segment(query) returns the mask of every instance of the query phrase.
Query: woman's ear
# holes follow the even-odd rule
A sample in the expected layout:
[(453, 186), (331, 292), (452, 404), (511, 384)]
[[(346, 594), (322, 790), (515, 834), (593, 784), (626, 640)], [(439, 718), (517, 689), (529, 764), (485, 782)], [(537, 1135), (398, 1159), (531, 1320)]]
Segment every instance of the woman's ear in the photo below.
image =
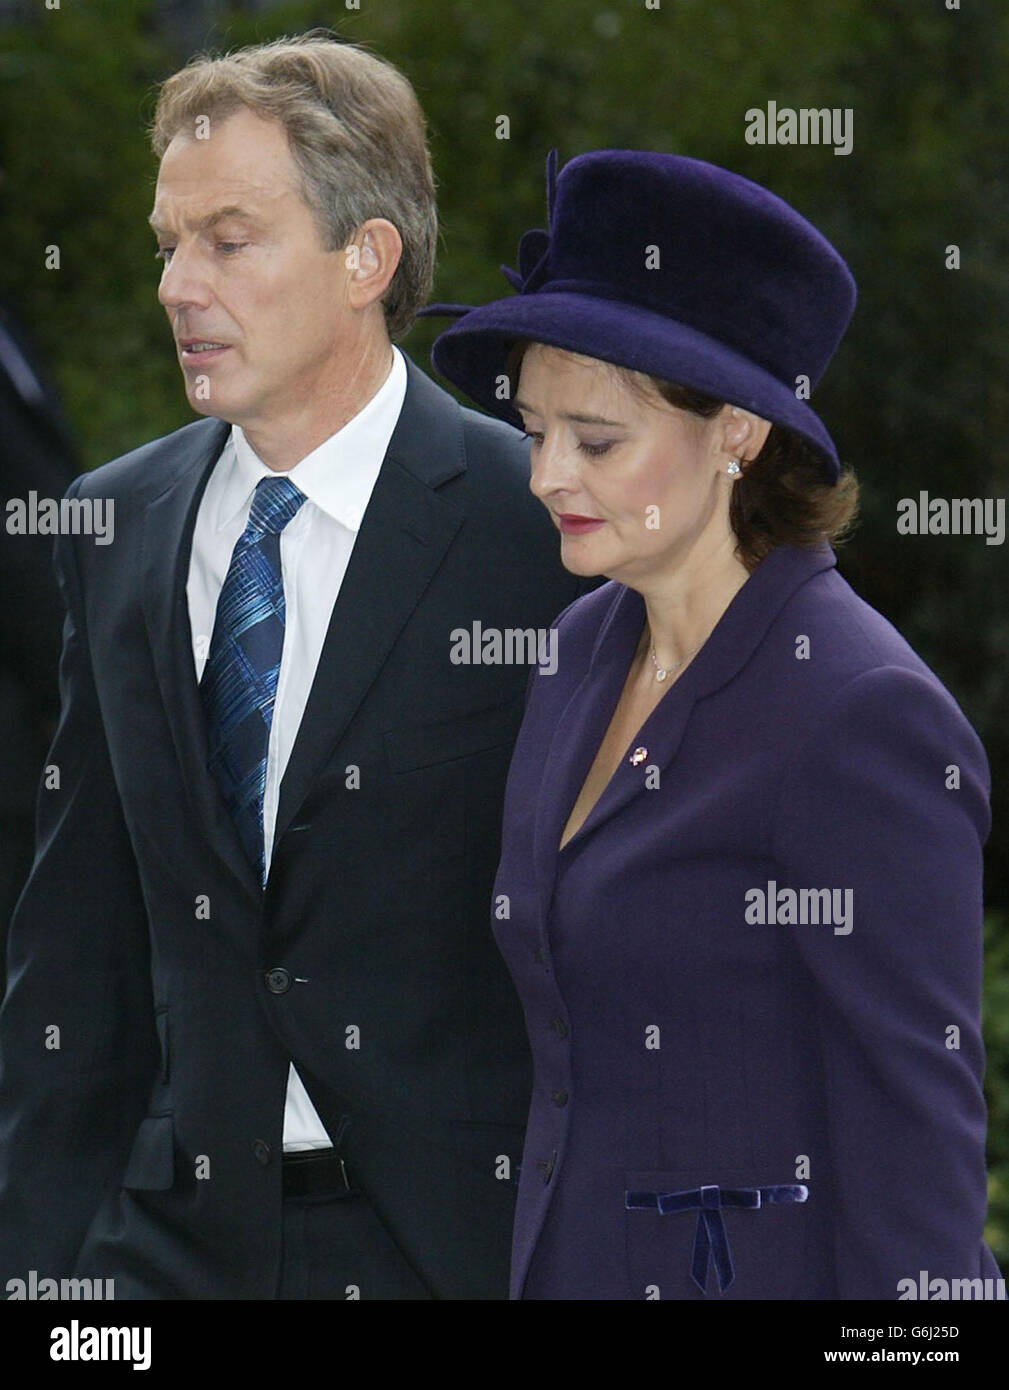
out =
[(730, 407), (723, 423), (722, 451), (732, 458), (738, 458), (744, 465), (757, 457), (763, 448), (771, 428), (770, 422), (751, 412), (738, 407)]

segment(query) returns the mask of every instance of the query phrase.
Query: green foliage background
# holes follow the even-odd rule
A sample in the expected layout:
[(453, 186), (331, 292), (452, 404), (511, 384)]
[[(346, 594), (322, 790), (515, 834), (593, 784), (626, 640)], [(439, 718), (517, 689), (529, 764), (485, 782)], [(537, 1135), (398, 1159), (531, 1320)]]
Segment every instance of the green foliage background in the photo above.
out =
[[(988, 951), (985, 992), (991, 1178), (989, 1239), (1003, 1266), (1009, 1265), (1009, 725), (1005, 717), (1009, 643), (1006, 551), (975, 538), (897, 537), (896, 502), (905, 495), (1005, 497), (1007, 492), (1009, 229), (1005, 131), (1009, 130), (1009, 9), (966, 0), (957, 12), (937, 0), (667, 0), (656, 11), (641, 0), (363, 0), (359, 8), (294, 2), (252, 15), (236, 4), (196, 44), (218, 50), (326, 24), (371, 45), (409, 74), (429, 117), (443, 224), (436, 297), (474, 303), (506, 292), (497, 264), (512, 263), (520, 232), (544, 223), (543, 159), (556, 144), (562, 161), (588, 148), (629, 146), (684, 153), (728, 166), (774, 189), (823, 229), (844, 253), (860, 286), (860, 303), (851, 329), (815, 401), (863, 485), (863, 524), (840, 558), (855, 588), (894, 622), (951, 689), (983, 738), (992, 765), (994, 830), (987, 852)], [(67, 1), (59, 10), (28, 6), (24, 23), (0, 29), (1, 291), (15, 300), (48, 354), (90, 467), (191, 419), (156, 287), (159, 267), (146, 223), (156, 170), (143, 136), (157, 83), (189, 57), (152, 0)], [(774, 98), (779, 106), (852, 107), (855, 151), (843, 158), (822, 147), (747, 146), (743, 138), (745, 110)], [(420, 320), (403, 345), (423, 366), (438, 324)], [(60, 246), (61, 270), (45, 270), (45, 247)], [(946, 270), (945, 247), (961, 247), (962, 269)], [(510, 139), (495, 139), (495, 120), (510, 117)]]

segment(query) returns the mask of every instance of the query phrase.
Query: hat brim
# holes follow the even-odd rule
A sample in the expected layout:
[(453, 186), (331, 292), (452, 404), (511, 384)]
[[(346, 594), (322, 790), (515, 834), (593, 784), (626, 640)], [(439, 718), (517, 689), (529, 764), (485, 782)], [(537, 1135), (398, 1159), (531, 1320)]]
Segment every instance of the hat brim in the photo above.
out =
[(832, 483), (840, 474), (839, 458), (831, 436), (807, 402), (796, 397), (793, 389), (754, 362), (701, 332), (646, 307), (580, 293), (551, 291), (515, 295), (471, 310), (436, 338), (431, 351), (434, 368), (485, 410), (522, 429), (522, 420), (509, 399), (497, 395), (511, 345), (523, 338), (622, 366), (706, 393), (791, 430), (804, 439), (822, 459)]

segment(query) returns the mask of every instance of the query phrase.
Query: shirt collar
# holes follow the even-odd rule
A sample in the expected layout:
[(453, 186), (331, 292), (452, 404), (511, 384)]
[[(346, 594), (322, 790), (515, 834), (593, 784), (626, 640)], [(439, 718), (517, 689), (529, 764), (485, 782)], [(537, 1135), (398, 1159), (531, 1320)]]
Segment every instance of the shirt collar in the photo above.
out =
[(264, 476), (286, 476), (318, 507), (353, 533), (358, 531), (402, 406), (407, 380), (405, 361), (398, 348), (392, 347), (392, 366), (382, 386), (355, 416), (282, 475), (269, 468), (256, 454), (239, 425), (233, 425), (229, 436), (230, 464), (217, 508), (215, 527), (219, 530), (228, 525), (243, 508), (249, 508), (255, 487)]

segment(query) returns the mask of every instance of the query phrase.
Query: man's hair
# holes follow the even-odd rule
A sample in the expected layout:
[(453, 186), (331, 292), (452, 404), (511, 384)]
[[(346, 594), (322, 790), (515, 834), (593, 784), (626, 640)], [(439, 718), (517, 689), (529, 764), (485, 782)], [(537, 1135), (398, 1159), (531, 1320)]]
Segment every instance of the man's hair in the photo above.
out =
[(389, 337), (402, 336), (431, 292), (437, 235), (435, 188), (426, 138), (426, 121), (411, 83), (393, 65), (358, 46), (337, 40), (322, 30), (306, 34), (249, 47), (221, 56), (200, 55), (162, 84), (149, 136), (159, 160), (177, 133), (195, 134), (197, 117), (221, 119), (243, 108), (283, 124), (301, 181), (302, 196), (315, 215), (325, 247), (332, 251), (344, 246), (367, 218), (386, 218), (398, 228), (403, 244), (401, 260), (382, 300)]

